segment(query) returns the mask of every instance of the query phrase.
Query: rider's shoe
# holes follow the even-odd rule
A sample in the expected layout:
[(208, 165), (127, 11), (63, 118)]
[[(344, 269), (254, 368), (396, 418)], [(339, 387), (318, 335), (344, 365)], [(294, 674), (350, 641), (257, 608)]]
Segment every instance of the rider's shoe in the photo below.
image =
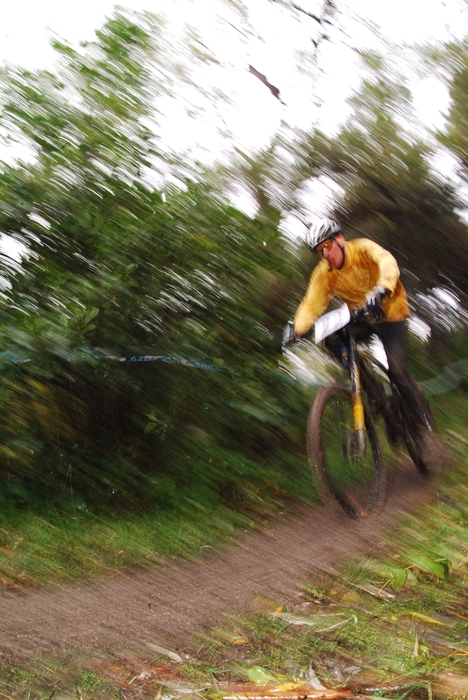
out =
[(434, 471), (444, 467), (449, 460), (448, 447), (437, 433), (432, 430), (423, 430), (418, 440), (420, 447), (423, 460), (427, 467), (428, 471)]

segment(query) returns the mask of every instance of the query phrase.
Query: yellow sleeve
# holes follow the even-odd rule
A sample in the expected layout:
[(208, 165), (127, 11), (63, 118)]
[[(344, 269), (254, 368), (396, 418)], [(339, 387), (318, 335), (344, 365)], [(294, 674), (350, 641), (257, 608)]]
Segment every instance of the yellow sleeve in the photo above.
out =
[(400, 277), (400, 273), (397, 262), (393, 255), (378, 244), (368, 239), (360, 239), (361, 248), (360, 252), (367, 254), (368, 258), (378, 266), (378, 278), (376, 282), (376, 286), (380, 286), (389, 290), (392, 296)]
[(296, 312), (294, 320), (294, 326), (296, 333), (301, 335), (309, 331), (317, 319), (326, 309), (333, 295), (334, 281), (336, 276), (333, 272), (329, 272), (329, 268), (326, 261), (321, 261), (315, 268), (312, 273), (306, 293)]

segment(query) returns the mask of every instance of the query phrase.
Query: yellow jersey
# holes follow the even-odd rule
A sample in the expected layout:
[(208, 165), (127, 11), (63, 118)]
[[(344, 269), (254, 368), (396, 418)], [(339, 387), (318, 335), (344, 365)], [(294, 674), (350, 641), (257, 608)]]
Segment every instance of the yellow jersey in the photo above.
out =
[(341, 269), (332, 269), (324, 258), (313, 270), (306, 293), (296, 312), (294, 320), (295, 331), (301, 335), (307, 332), (326, 309), (333, 296), (339, 296), (351, 310), (364, 306), (366, 292), (379, 285), (391, 293), (382, 301), (387, 321), (403, 321), (409, 316), (409, 307), (405, 290), (400, 280), (400, 272), (394, 256), (376, 243), (366, 238), (360, 238), (345, 242), (345, 260)]

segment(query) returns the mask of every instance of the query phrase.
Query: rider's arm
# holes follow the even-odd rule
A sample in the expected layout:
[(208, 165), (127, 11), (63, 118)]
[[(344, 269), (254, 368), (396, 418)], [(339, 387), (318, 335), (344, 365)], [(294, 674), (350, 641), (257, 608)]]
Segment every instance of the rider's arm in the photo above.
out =
[(298, 336), (303, 335), (309, 331), (317, 319), (326, 309), (333, 294), (334, 283), (336, 275), (333, 271), (329, 273), (329, 267), (327, 261), (321, 261), (315, 268), (312, 273), (306, 293), (296, 312), (294, 320), (294, 327), (295, 331)]
[(392, 296), (395, 291), (400, 275), (400, 272), (396, 260), (392, 254), (373, 241), (366, 239), (362, 239), (358, 242), (362, 245), (362, 251), (369, 259), (377, 265), (378, 271), (378, 275), (375, 283), (375, 287), (380, 287), (386, 290), (389, 296)]

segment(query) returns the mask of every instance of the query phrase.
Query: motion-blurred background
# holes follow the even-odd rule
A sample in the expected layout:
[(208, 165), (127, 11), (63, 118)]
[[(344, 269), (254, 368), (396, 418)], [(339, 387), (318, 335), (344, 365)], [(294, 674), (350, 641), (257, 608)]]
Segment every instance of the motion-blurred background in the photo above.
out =
[[(196, 515), (224, 508), (255, 511), (283, 501), (313, 497), (314, 485), (307, 466), (303, 437), (308, 407), (321, 372), (318, 360), (296, 378), (303, 358), (288, 365), (281, 352), (281, 330), (301, 298), (315, 260), (302, 243), (307, 224), (326, 213), (340, 219), (349, 238), (366, 235), (391, 250), (399, 262), (413, 312), (409, 362), (418, 379), (428, 382), (452, 369), (452, 385), (463, 389), (463, 360), (467, 358), (468, 233), (466, 224), (468, 155), (468, 45), (464, 32), (466, 2), (395, 3), (379, 9), (368, 3), (244, 0), (203, 3), (182, 1), (148, 2), (114, 10), (105, 3), (81, 6), (80, 15), (20, 2), (4, 13), (4, 64), (0, 74), (0, 230), (2, 234), (0, 321), (0, 497), (5, 513), (51, 512), (81, 517), (175, 511)], [(52, 49), (45, 48), (48, 25)], [(145, 356), (151, 361), (122, 361)]]

